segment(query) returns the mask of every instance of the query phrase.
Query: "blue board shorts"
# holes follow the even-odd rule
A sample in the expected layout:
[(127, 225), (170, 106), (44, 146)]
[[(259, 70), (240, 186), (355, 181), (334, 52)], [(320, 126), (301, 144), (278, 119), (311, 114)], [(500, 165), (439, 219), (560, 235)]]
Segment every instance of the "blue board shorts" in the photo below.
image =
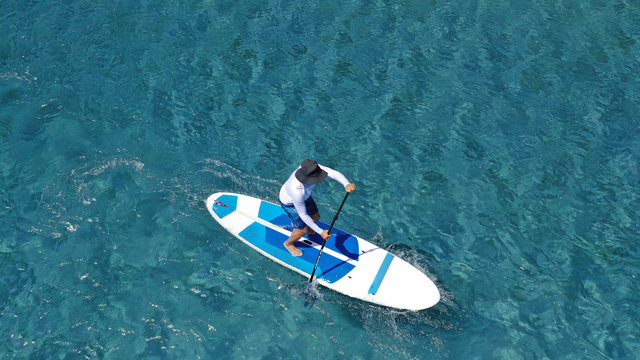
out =
[[(286, 205), (280, 202), (281, 206), (290, 219), (294, 227), (298, 229), (303, 229), (307, 226), (301, 218), (296, 210), (294, 205)], [(318, 209), (316, 203), (311, 195), (305, 202), (306, 211), (309, 216), (312, 216), (318, 213)]]

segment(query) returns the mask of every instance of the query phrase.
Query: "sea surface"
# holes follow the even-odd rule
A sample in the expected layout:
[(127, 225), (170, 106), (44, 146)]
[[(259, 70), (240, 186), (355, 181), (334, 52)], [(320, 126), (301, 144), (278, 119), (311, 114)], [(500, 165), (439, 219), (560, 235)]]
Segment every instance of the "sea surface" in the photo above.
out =
[[(0, 359), (640, 359), (640, 2), (633, 0), (372, 0), (368, 1), (116, 0), (0, 0)], [(343, 172), (358, 187), (344, 206), (337, 226), (378, 244), (423, 270), (439, 287), (443, 300), (433, 308), (417, 312), (400, 311), (369, 304), (321, 288), (314, 307), (304, 308), (306, 279), (258, 254), (225, 231), (209, 214), (204, 203), (210, 193), (229, 190), (277, 202), (279, 187), (306, 157)], [(325, 220), (332, 218), (345, 192), (336, 182), (326, 181), (313, 192)]]

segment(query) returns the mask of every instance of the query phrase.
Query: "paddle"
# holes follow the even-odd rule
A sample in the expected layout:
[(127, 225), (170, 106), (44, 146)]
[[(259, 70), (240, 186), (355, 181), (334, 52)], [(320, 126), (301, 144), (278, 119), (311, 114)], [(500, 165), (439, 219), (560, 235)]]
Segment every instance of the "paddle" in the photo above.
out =
[[(325, 239), (320, 250), (310, 277), (309, 282), (311, 284), (313, 280), (319, 261), (321, 255), (326, 244), (327, 240), (328, 239)], [(347, 192), (339, 208), (334, 217), (330, 227), (328, 231), (329, 234), (331, 234), (331, 231), (335, 223), (338, 218), (340, 212), (347, 199), (348, 195), (349, 197), (350, 192)]]
[[(307, 297), (305, 301), (305, 307), (310, 309), (313, 305), (317, 296), (317, 292), (314, 292), (313, 286), (312, 282), (319, 262), (320, 257), (326, 244), (327, 240), (325, 239), (320, 250), (317, 258), (312, 272), (309, 281), (309, 283), (306, 288), (305, 293)], [(334, 217), (328, 232), (330, 234), (341, 210), (346, 201), (347, 198), (351, 192), (347, 192), (339, 208)]]

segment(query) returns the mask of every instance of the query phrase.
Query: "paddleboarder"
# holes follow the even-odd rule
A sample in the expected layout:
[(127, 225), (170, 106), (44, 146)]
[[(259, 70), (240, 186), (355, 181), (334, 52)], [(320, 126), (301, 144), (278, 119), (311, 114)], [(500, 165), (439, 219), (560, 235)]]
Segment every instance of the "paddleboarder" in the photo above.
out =
[(311, 194), (315, 186), (327, 177), (340, 183), (345, 187), (346, 192), (351, 192), (356, 189), (355, 185), (349, 182), (345, 176), (341, 173), (325, 166), (320, 165), (314, 160), (306, 159), (290, 176), (280, 189), (279, 198), (282, 207), (292, 222), (294, 229), (289, 237), (283, 244), (288, 251), (294, 256), (301, 256), (303, 252), (293, 244), (307, 233), (311, 234), (316, 233), (320, 234), (324, 240), (330, 239), (331, 234), (326, 230), (322, 230), (315, 222), (321, 218), (316, 204)]

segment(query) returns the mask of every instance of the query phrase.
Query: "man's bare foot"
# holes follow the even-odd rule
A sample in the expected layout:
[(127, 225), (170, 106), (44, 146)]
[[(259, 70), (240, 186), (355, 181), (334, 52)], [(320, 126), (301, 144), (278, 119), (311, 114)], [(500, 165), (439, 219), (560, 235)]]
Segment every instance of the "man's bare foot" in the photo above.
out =
[(301, 250), (294, 246), (296, 245), (283, 243), (284, 247), (295, 257), (299, 257), (300, 256), (303, 254)]

